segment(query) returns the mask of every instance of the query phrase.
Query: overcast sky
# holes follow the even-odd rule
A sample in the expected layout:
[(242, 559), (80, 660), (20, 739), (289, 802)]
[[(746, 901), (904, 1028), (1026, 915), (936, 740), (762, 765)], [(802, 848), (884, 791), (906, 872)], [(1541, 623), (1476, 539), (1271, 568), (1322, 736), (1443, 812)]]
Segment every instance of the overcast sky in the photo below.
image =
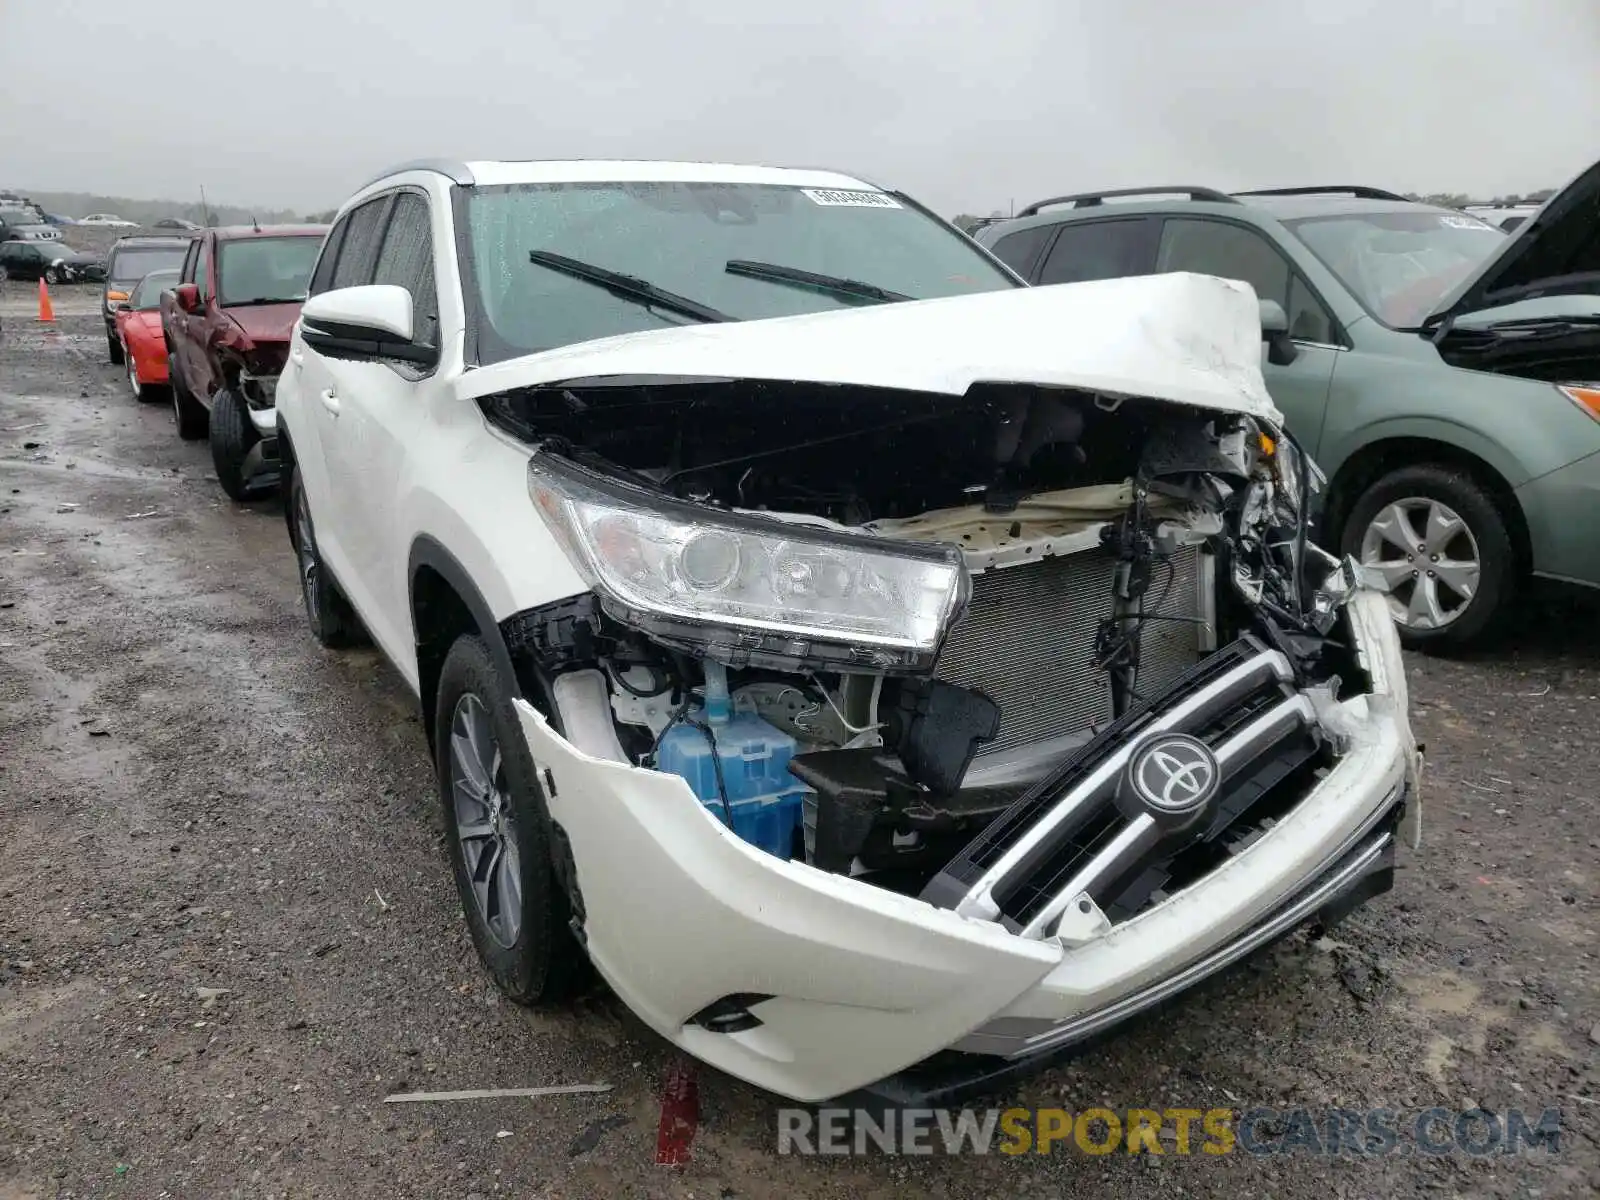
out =
[(1403, 190), (1496, 193), (1558, 185), (1600, 155), (1600, 0), (782, 0), (342, 0), (0, 0), (0, 186), (192, 200), (203, 183), (212, 201), (313, 209), (332, 206), (377, 170), (415, 156), (712, 158), (839, 167), (909, 191), (948, 215), (1100, 186), (1188, 183), (1235, 187), (1358, 181)]

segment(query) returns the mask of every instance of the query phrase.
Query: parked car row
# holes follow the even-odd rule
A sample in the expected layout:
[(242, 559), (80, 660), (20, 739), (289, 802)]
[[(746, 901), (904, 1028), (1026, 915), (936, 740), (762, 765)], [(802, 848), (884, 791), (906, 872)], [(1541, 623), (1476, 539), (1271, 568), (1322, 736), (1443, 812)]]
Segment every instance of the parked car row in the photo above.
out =
[(289, 337), (326, 229), (322, 226), (210, 228), (185, 236), (143, 236), (120, 239), (109, 256), (102, 305), (109, 361), (126, 367), (133, 392), (144, 401), (170, 397), (178, 435), (187, 440), (209, 438), (217, 476), (228, 496), (242, 501), (277, 485), (276, 432), (273, 393), (286, 356)]
[(1584, 516), (1600, 486), (1595, 321), (1570, 308), (1594, 277), (1596, 168), (1511, 238), (1475, 218), (1359, 188), (1229, 196), (1203, 188), (1064, 196), (966, 237), (902, 193), (836, 173), (703, 164), (593, 162), (410, 163), (372, 180), (341, 206), (330, 228), (207, 231), (114, 311), (137, 391), (159, 317), (179, 433), (210, 438), (219, 480), (236, 497), (280, 480), (309, 630), (327, 648), (372, 640), (418, 696), (459, 895), (479, 957), (505, 994), (524, 1004), (559, 1000), (591, 968), (662, 1037), (730, 1073), (801, 1101), (866, 1091), (904, 1103), (945, 1102), (1033, 1069), (1314, 917), (1327, 924), (1391, 885), (1397, 848), (1420, 831), (1419, 753), (1409, 728), (1400, 639), (1481, 632), (1525, 570), (1600, 581)]

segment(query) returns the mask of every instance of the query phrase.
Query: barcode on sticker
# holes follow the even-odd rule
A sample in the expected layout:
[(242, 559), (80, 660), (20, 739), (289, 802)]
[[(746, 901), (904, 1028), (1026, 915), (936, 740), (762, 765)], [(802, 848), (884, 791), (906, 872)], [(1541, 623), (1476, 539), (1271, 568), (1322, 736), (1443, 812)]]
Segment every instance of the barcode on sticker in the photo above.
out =
[(838, 190), (834, 189), (808, 189), (800, 190), (816, 204), (826, 206), (840, 206), (871, 207), (897, 209), (902, 206), (893, 197), (877, 191)]

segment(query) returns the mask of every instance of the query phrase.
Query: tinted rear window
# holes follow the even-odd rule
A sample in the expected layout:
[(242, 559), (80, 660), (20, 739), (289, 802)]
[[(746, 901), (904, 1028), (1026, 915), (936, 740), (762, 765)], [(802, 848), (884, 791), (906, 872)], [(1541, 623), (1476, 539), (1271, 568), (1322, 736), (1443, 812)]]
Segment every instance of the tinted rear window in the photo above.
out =
[(998, 239), (992, 247), (993, 253), (1014, 270), (1027, 278), (1043, 246), (1057, 227), (1048, 224), (1037, 226), (1006, 235)]

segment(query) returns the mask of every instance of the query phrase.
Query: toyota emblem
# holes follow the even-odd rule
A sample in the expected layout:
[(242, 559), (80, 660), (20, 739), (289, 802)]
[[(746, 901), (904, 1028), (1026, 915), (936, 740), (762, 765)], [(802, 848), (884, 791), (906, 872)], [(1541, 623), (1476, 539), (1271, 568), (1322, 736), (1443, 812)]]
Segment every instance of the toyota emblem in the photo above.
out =
[(1209, 746), (1188, 734), (1166, 733), (1149, 738), (1134, 754), (1129, 764), (1128, 782), (1139, 801), (1154, 815), (1188, 815), (1204, 807), (1216, 793), (1220, 778), (1219, 765)]

